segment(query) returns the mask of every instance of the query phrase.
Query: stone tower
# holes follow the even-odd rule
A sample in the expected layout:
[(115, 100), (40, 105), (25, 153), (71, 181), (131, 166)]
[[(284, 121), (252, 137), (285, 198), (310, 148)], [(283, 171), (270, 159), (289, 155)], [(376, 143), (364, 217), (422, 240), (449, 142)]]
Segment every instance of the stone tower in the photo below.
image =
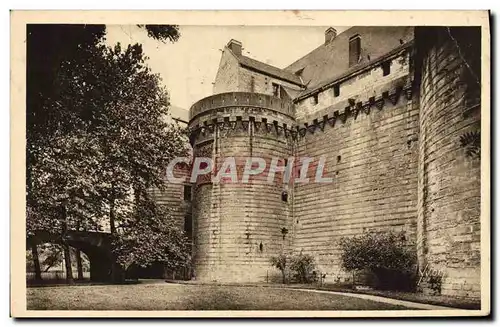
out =
[(426, 27), (416, 29), (416, 79), (419, 83), (420, 127), (418, 190), (418, 238), (419, 264), (422, 270), (426, 269), (443, 275), (442, 294), (479, 297), (480, 285), (480, 159), (477, 154), (481, 121), (480, 112), (480, 47), (481, 37), (480, 28), (466, 28)]
[(195, 272), (197, 280), (234, 282), (264, 280), (270, 268), (269, 257), (277, 254), (289, 247), (288, 241), (281, 231), (290, 228), (290, 210), (288, 200), (283, 192), (288, 192), (287, 186), (277, 177), (273, 183), (268, 183), (264, 175), (250, 176), (247, 184), (242, 182), (242, 169), (247, 158), (255, 157), (264, 158), (268, 167), (273, 158), (289, 158), (292, 154), (293, 148), (291, 128), (293, 124), (293, 103), (270, 95), (240, 92), (218, 94), (202, 99), (191, 107), (189, 124), (194, 157), (210, 157), (214, 163), (214, 172), (227, 170), (222, 165), (226, 158), (234, 158), (237, 169), (237, 181), (226, 178), (214, 181), (210, 178), (199, 178), (194, 185), (193, 210), (194, 222), (194, 260)]

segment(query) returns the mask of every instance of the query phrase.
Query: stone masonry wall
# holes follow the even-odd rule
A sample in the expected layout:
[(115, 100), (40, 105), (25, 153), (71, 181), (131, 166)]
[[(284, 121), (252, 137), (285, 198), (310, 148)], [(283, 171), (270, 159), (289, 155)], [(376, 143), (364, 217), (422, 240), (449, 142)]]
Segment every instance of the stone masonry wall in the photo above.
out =
[(319, 270), (326, 274), (326, 282), (333, 282), (340, 278), (344, 282), (347, 274), (341, 270), (338, 242), (340, 238), (358, 235), (369, 230), (406, 230), (409, 241), (415, 241), (416, 226), (418, 135), (418, 108), (411, 99), (411, 89), (401, 92), (402, 86), (408, 82), (402, 79), (399, 85), (388, 84), (380, 88), (378, 94), (388, 91), (391, 99), (377, 97), (377, 102), (370, 105), (370, 101), (364, 101), (359, 111), (355, 108), (333, 111), (337, 108), (330, 108), (330, 112), (322, 112), (318, 117), (326, 116), (308, 124), (304, 136), (298, 140), (298, 156), (318, 157), (322, 155), (326, 156), (325, 176), (333, 178), (333, 183), (318, 183), (296, 184), (294, 207), (295, 237), (294, 246), (295, 250), (314, 255), (317, 261)]
[(364, 71), (352, 77), (338, 83), (339, 87), (339, 95), (335, 97), (333, 86), (317, 92), (318, 103), (314, 103), (312, 94), (308, 97), (298, 101), (296, 104), (296, 118), (299, 120), (307, 120), (309, 116), (313, 115), (317, 112), (326, 108), (343, 102), (350, 98), (355, 98), (361, 95), (366, 98), (379, 95), (374, 86), (388, 83), (404, 76), (408, 75), (410, 56), (407, 50), (403, 49), (400, 54), (386, 60), (390, 62), (390, 74), (383, 76), (383, 70), (380, 64), (376, 65), (372, 68)]
[[(420, 266), (431, 271), (444, 274), (441, 293), (445, 295), (454, 295), (472, 297), (480, 297), (480, 158), (467, 155), (467, 147), (462, 146), (461, 137), (468, 132), (477, 133), (480, 128), (480, 112), (477, 75), (472, 77), (470, 71), (472, 59), (466, 64), (463, 59), (468, 60), (466, 46), (458, 51), (456, 42), (460, 35), (451, 36), (457, 30), (430, 29), (424, 44), (433, 44), (429, 49), (419, 48), (422, 58), (422, 73), (420, 91), (421, 113), (420, 119), (421, 141), (419, 149), (419, 180), (418, 199), (419, 251)], [(476, 35), (468, 35), (463, 38), (468, 42), (481, 39)]]
[(226, 48), (225, 48), (222, 54), (221, 59), (214, 83), (213, 90), (213, 94), (218, 94), (222, 93), (229, 92), (239, 91), (238, 86), (239, 65), (238, 61), (234, 55)]
[[(293, 123), (292, 117), (277, 111), (285, 111), (278, 98), (272, 101), (262, 94), (262, 107), (246, 107), (244, 103), (249, 104), (256, 95), (240, 93), (214, 96), (218, 99), (202, 100), (200, 109), (196, 104), (192, 109), (199, 113), (191, 122), (195, 156), (209, 156), (215, 161), (214, 174), (218, 172), (225, 158), (234, 157), (236, 161), (238, 182), (234, 182), (224, 179), (219, 182), (199, 181), (196, 187), (193, 208), (195, 232), (195, 271), (197, 280), (232, 282), (263, 282), (275, 273), (269, 263), (270, 257), (290, 248), (289, 239), (283, 239), (281, 228), (290, 228), (291, 216), (290, 210), (291, 204), (282, 200), (282, 192), (285, 188), (278, 177), (275, 183), (268, 184), (264, 174), (257, 177), (251, 177), (249, 183), (241, 183), (242, 173), (246, 158), (254, 156), (264, 158), (268, 165), (273, 157), (286, 158), (292, 155), (293, 140), (285, 127), (290, 128)], [(220, 103), (216, 106), (209, 107), (213, 103)], [(239, 100), (234, 104), (233, 99)]]
[(264, 94), (273, 95), (273, 83), (276, 84), (287, 87), (294, 90), (300, 90), (299, 87), (291, 83), (267, 76), (263, 74), (240, 67), (239, 70), (239, 74), (238, 78), (239, 82), (239, 86), (238, 90), (245, 92), (252, 92)]

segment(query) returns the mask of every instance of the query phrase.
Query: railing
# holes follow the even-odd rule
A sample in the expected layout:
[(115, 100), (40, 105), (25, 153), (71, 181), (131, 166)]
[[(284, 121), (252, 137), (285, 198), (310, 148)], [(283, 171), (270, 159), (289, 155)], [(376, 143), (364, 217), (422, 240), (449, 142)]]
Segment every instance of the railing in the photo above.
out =
[(269, 95), (257, 93), (241, 92), (232, 92), (228, 93), (223, 93), (214, 95), (201, 99), (192, 106), (189, 113), (189, 118), (190, 120), (201, 113), (217, 108), (235, 106), (251, 106), (270, 109), (290, 116), (294, 116), (294, 106), (292, 102)]
[[(53, 271), (41, 272), (41, 276), (43, 281), (62, 281), (66, 279), (66, 271), (60, 270), (55, 270), (57, 271)], [(29, 282), (34, 281), (36, 278), (35, 272), (26, 272), (26, 280)], [(88, 271), (84, 271), (83, 274), (83, 278), (88, 280), (89, 278), (90, 280), (90, 272)], [(74, 272), (72, 274), (74, 279), (77, 279), (78, 275), (76, 271), (72, 271)]]

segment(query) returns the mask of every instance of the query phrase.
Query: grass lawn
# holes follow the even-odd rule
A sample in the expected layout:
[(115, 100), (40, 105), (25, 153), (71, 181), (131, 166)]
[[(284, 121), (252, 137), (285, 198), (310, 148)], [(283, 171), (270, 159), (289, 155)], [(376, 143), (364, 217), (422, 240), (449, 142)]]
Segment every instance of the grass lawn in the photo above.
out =
[(27, 310), (34, 310), (400, 310), (409, 308), (384, 303), (338, 295), (315, 293), (286, 289), (275, 289), (263, 287), (250, 287), (199, 285), (161, 284), (112, 285), (40, 287), (27, 288)]

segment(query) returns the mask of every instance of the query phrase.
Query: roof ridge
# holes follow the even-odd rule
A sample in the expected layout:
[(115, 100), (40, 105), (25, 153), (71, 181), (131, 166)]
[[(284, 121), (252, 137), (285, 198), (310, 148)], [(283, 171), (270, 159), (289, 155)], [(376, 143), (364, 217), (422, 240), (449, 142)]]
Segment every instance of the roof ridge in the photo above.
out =
[[(236, 58), (240, 64), (256, 70), (269, 75), (273, 76), (301, 87), (304, 85), (300, 77), (291, 72), (286, 70), (261, 61), (244, 55), (234, 54), (228, 47), (228, 49)], [(273, 71), (269, 70), (275, 70)]]

